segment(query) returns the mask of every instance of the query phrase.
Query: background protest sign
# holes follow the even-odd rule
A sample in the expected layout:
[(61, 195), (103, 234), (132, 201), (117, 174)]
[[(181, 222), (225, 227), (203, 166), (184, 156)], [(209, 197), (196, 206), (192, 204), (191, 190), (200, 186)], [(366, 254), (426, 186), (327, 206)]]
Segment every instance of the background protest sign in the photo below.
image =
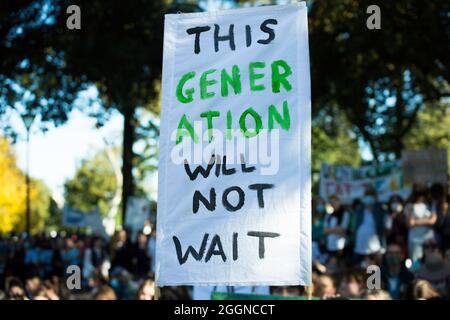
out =
[(131, 229), (132, 233), (132, 238), (135, 239), (137, 235), (137, 233), (143, 229), (145, 225), (145, 221), (150, 219), (150, 202), (146, 198), (140, 197), (130, 197), (127, 201), (127, 213), (125, 221), (125, 226), (130, 229)]
[(165, 21), (161, 126), (159, 167), (156, 282), (158, 286), (173, 285), (309, 285), (311, 281), (311, 190), (310, 146), (311, 116), (307, 9), (305, 3), (287, 5), (261, 7), (202, 13), (166, 15)]
[(425, 149), (423, 150), (404, 150), (402, 153), (402, 157), (404, 174), (405, 184), (422, 183), (420, 184), (435, 183), (447, 183), (448, 175), (448, 155), (446, 149)]
[(405, 198), (409, 195), (409, 191), (403, 186), (403, 179), (402, 162), (398, 160), (374, 165), (355, 167), (340, 165), (329, 165), (322, 162), (320, 174), (320, 196), (325, 199), (333, 195), (337, 195), (343, 204), (351, 204), (355, 198), (362, 198), (366, 189), (369, 187), (376, 189), (379, 201), (388, 201), (390, 196), (396, 194)]
[(62, 225), (70, 227), (78, 228), (89, 227), (95, 233), (102, 236), (106, 236), (106, 232), (102, 222), (102, 218), (98, 209), (90, 212), (83, 212), (79, 210), (66, 205), (65, 205), (63, 209), (63, 214)]

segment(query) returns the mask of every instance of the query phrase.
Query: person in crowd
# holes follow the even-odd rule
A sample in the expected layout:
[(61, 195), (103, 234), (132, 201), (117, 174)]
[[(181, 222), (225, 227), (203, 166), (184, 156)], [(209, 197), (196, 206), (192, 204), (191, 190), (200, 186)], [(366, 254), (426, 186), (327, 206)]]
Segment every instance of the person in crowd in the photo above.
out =
[(436, 213), (436, 221), (433, 226), (435, 233), (436, 242), (441, 243), (442, 240), (441, 236), (444, 219), (445, 212), (446, 208), (446, 195), (444, 186), (440, 183), (433, 183), (429, 189), (429, 202), (428, 204), (431, 211)]
[(404, 297), (408, 284), (412, 281), (414, 277), (412, 273), (406, 268), (405, 263), (405, 254), (402, 248), (399, 244), (395, 243), (390, 243), (387, 247), (386, 253), (384, 257), (384, 262), (381, 268), (381, 278), (385, 288), (386, 288), (392, 298), (397, 299)]
[(41, 286), (41, 280), (39, 277), (35, 276), (34, 277), (27, 279), (25, 284), (26, 294), (29, 299), (33, 299), (37, 294), (37, 293)]
[(367, 256), (378, 255), (384, 251), (386, 239), (385, 240), (386, 229), (388, 228), (390, 221), (389, 217), (377, 199), (377, 195), (374, 189), (368, 188), (365, 192), (362, 201), (363, 205), (360, 210), (356, 212), (355, 221), (355, 244), (354, 248), (355, 258), (354, 263), (359, 264), (366, 259)]
[(20, 280), (16, 278), (10, 278), (9, 280), (8, 278), (6, 285), (7, 291), (7, 295), (9, 300), (29, 300), (26, 296), (25, 290)]
[(323, 232), (324, 230), (324, 217), (326, 213), (326, 206), (325, 201), (319, 197), (314, 199), (312, 208), (312, 254), (313, 268), (319, 272), (323, 274), (326, 270), (325, 264), (327, 260), (327, 256), (325, 248), (325, 244), (326, 238)]
[(32, 300), (60, 300), (60, 299), (57, 292), (58, 291), (51, 282), (52, 281), (45, 281), (43, 285), (37, 289), (35, 296), (33, 296)]
[(322, 299), (324, 299), (336, 297), (337, 294), (337, 290), (336, 286), (335, 281), (331, 276), (327, 275), (321, 275), (316, 278), (314, 282), (314, 291), (313, 295), (314, 297), (318, 297)]
[(139, 288), (137, 298), (138, 296), (138, 300), (154, 300), (155, 294), (155, 284), (153, 279), (149, 278), (149, 279), (144, 280), (140, 287)]
[(28, 277), (37, 276), (41, 276), (37, 273), (39, 273), (40, 267), (40, 251), (39, 244), (36, 238), (32, 237), (29, 241), (25, 243), (25, 255), (24, 262), (26, 270), (27, 270), (26, 275)]
[(277, 286), (272, 288), (272, 295), (286, 297), (295, 297), (302, 296), (304, 293), (303, 287), (299, 286)]
[(155, 273), (156, 269), (156, 227), (154, 224), (152, 227), (148, 242), (148, 255), (150, 259), (150, 270), (149, 270), (151, 273)]
[(360, 299), (362, 296), (366, 287), (365, 276), (364, 271), (357, 269), (352, 269), (347, 272), (342, 278), (340, 284), (338, 288), (338, 294), (343, 297), (351, 299)]
[(63, 249), (62, 257), (64, 268), (65, 271), (69, 266), (74, 265), (80, 266), (81, 265), (80, 256), (80, 250), (76, 242), (76, 238), (74, 235), (73, 237), (66, 239), (65, 246), (64, 251)]
[(440, 296), (439, 294), (428, 281), (421, 279), (417, 279), (410, 283), (408, 293), (408, 297), (406, 297), (410, 300), (426, 300), (439, 298)]
[(133, 271), (132, 269), (134, 275), (141, 278), (148, 274), (150, 267), (150, 258), (148, 255), (148, 240), (145, 234), (141, 232), (137, 237), (137, 241), (133, 249)]
[(326, 236), (326, 248), (328, 253), (333, 256), (341, 256), (346, 244), (346, 233), (348, 228), (349, 220), (349, 214), (345, 208), (341, 204), (339, 199), (336, 195), (332, 195), (329, 199), (330, 206), (329, 211), (325, 218), (324, 225), (324, 233)]
[(389, 243), (395, 243), (399, 244), (402, 248), (402, 250), (407, 250), (407, 237), (408, 229), (404, 212), (404, 207), (405, 205), (403, 199), (398, 195), (392, 195), (389, 200), (388, 205), (388, 212), (390, 216), (390, 221), (391, 225), (387, 229), (387, 234), (386, 241)]
[(326, 212), (326, 204), (324, 200), (320, 197), (314, 199), (312, 210), (312, 241), (317, 243), (319, 246), (325, 242), (324, 227), (324, 219)]
[(41, 245), (39, 253), (39, 263), (41, 267), (39, 274), (42, 278), (44, 278), (52, 274), (53, 268), (54, 252), (52, 249), (51, 244), (49, 239), (43, 237), (41, 240)]
[(118, 267), (123, 268), (129, 272), (133, 271), (132, 270), (133, 264), (133, 251), (132, 244), (129, 238), (126, 230), (119, 230), (116, 234), (112, 244), (112, 254), (111, 269)]
[(438, 226), (437, 230), (440, 234), (440, 240), (441, 248), (444, 252), (449, 249), (450, 249), (450, 194), (445, 196), (445, 201), (442, 202), (440, 208), (441, 208), (440, 213), (440, 217), (437, 222)]
[(92, 275), (95, 270), (99, 270), (103, 264), (107, 259), (107, 253), (103, 245), (102, 239), (99, 237), (93, 237), (90, 242), (89, 247), (84, 251), (83, 266), (83, 276), (87, 279), (91, 278)]
[(431, 238), (424, 243), (423, 248), (424, 252), (423, 261), (420, 268), (417, 270), (416, 275), (417, 278), (427, 280), (440, 295), (445, 295), (447, 292), (447, 281), (450, 276), (450, 264), (446, 263), (436, 241)]
[(94, 296), (94, 300), (117, 300), (117, 297), (115, 291), (110, 287), (106, 285), (103, 285)]
[(368, 290), (365, 294), (364, 299), (369, 300), (392, 300), (392, 298), (389, 292), (380, 289), (378, 290), (374, 289), (376, 290)]
[(437, 219), (436, 213), (429, 208), (428, 204), (427, 189), (423, 186), (415, 184), (413, 187), (412, 193), (408, 203), (405, 209), (409, 229), (408, 236), (408, 250), (409, 256), (415, 264), (423, 257), (423, 243), (429, 239), (434, 239), (435, 235), (433, 227)]

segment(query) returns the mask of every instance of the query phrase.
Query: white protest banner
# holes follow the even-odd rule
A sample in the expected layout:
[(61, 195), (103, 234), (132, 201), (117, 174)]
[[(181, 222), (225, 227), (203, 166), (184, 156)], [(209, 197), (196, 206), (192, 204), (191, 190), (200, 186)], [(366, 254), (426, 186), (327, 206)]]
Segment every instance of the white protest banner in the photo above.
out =
[(363, 197), (364, 193), (367, 188), (371, 188), (376, 189), (379, 201), (388, 201), (392, 195), (399, 195), (405, 198), (409, 195), (409, 191), (403, 186), (403, 179), (402, 162), (398, 160), (379, 164), (380, 165), (372, 165), (356, 167), (341, 165), (329, 165), (322, 162), (320, 174), (320, 196), (326, 200), (332, 195), (337, 195), (343, 204), (351, 204), (354, 199)]
[(158, 198), (156, 263), (156, 282), (158, 286), (175, 285), (309, 285), (311, 281), (311, 193), (310, 142), (311, 123), (309, 54), (306, 4), (302, 2), (296, 4), (239, 9), (206, 13), (176, 14), (166, 15), (165, 19)]

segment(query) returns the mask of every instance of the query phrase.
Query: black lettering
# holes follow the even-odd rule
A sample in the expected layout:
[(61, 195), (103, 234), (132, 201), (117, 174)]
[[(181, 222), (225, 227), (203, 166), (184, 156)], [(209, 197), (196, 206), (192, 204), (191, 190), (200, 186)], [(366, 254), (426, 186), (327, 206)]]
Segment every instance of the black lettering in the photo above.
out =
[(200, 201), (202, 202), (206, 209), (210, 211), (214, 211), (216, 207), (216, 193), (214, 188), (211, 188), (210, 192), (209, 201), (197, 190), (194, 192), (193, 199), (193, 212), (194, 214), (198, 212), (199, 208)]
[(251, 184), (253, 185), (249, 185), (249, 189), (253, 190), (257, 190), (257, 194), (258, 202), (260, 208), (264, 208), (264, 201), (263, 190), (266, 189), (270, 189), (274, 187), (274, 185), (272, 184)]
[(191, 246), (190, 245), (183, 256), (180, 240), (175, 236), (173, 236), (173, 240), (174, 242), (178, 260), (181, 266), (183, 264), (187, 261), (190, 253), (194, 259), (198, 261), (202, 259), (206, 249), (207, 239), (208, 241), (209, 234), (206, 233), (203, 238), (200, 248), (198, 252)]
[(209, 175), (211, 170), (214, 165), (215, 159), (215, 155), (212, 155), (209, 163), (206, 169), (205, 169), (201, 166), (197, 166), (193, 173), (192, 171), (191, 171), (188, 163), (186, 159), (184, 162), (184, 168), (190, 179), (192, 181), (196, 179), (199, 173), (206, 179)]
[(246, 25), (246, 46), (249, 47), (251, 45), (252, 41), (251, 31), (251, 27), (250, 25)]
[(238, 237), (238, 233), (233, 233), (233, 259), (235, 262), (238, 258), (238, 242), (237, 244)]
[(203, 32), (209, 31), (211, 28), (208, 26), (200, 26), (198, 27), (190, 28), (185, 31), (190, 35), (195, 34), (194, 47), (194, 53), (196, 54), (200, 53), (200, 34)]
[(275, 38), (275, 33), (273, 29), (266, 26), (270, 24), (277, 25), (277, 20), (275, 19), (267, 19), (262, 23), (260, 27), (261, 31), (262, 31), (268, 34), (268, 38), (259, 40), (257, 42), (261, 44), (268, 44), (274, 40)]
[(236, 169), (234, 168), (227, 169), (226, 164), (226, 156), (223, 156), (222, 173), (224, 175), (231, 175), (235, 173), (236, 171)]
[(230, 24), (229, 28), (229, 32), (228, 35), (223, 36), (219, 36), (220, 26), (217, 24), (215, 24), (214, 35), (214, 42), (215, 52), (219, 52), (219, 41), (229, 41), (230, 49), (234, 51), (235, 50), (234, 33), (234, 24)]
[[(245, 200), (245, 195), (243, 191), (240, 187), (236, 186), (235, 186), (227, 188), (223, 193), (222, 198), (223, 206), (229, 211), (233, 212), (238, 210), (241, 209), (244, 204)], [(237, 192), (239, 196), (239, 200), (237, 204), (238, 205), (233, 206), (228, 200), (228, 194), (233, 191)]]
[[(219, 236), (217, 235), (215, 235), (212, 240), (208, 251), (205, 258), (205, 262), (208, 262), (212, 256), (213, 255), (220, 255), (224, 263), (226, 260), (226, 256), (223, 250), (222, 244)], [(215, 249), (216, 245), (218, 249), (216, 251)]]
[(250, 231), (246, 234), (249, 236), (259, 237), (259, 248), (258, 250), (260, 259), (263, 259), (265, 255), (265, 249), (264, 238), (268, 237), (269, 238), (274, 238), (280, 236), (280, 234), (271, 232), (264, 232), (254, 231)]
[(240, 154), (241, 166), (242, 173), (243, 172), (252, 172), (256, 170), (256, 167), (254, 166), (247, 167), (245, 163), (245, 159), (243, 154)]

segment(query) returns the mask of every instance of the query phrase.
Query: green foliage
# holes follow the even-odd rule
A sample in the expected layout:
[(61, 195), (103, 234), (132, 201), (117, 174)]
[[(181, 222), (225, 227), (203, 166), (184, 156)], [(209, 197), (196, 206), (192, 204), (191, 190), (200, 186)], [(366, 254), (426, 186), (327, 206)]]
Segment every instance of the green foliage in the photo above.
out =
[(64, 186), (65, 201), (68, 205), (80, 210), (87, 212), (94, 210), (98, 207), (102, 215), (105, 216), (109, 210), (116, 188), (116, 180), (113, 169), (105, 153), (99, 152), (90, 159), (82, 160), (73, 178), (67, 181)]
[[(330, 108), (338, 107), (346, 116), (355, 132), (370, 144), (375, 157), (385, 154), (398, 157), (403, 147), (403, 138), (414, 125), (417, 113), (424, 102), (435, 102), (450, 94), (448, 83), (449, 77), (449, 42), (450, 32), (448, 14), (450, 5), (448, 1), (399, 0), (395, 1), (349, 0), (322, 0), (310, 2), (309, 26), (312, 75), (312, 98), (315, 115)], [(367, 30), (366, 25), (366, 7), (375, 3), (381, 8), (381, 30)]]
[(427, 105), (418, 115), (417, 123), (405, 137), (405, 147), (408, 149), (417, 149), (434, 147), (437, 148), (443, 148), (448, 150), (449, 160), (449, 169), (450, 167), (450, 107), (449, 103), (444, 103), (440, 106), (434, 105)]
[(361, 164), (358, 142), (355, 135), (351, 130), (351, 128), (347, 120), (342, 116), (335, 116), (334, 118), (330, 117), (326, 119), (318, 119), (312, 123), (312, 168), (313, 172), (319, 172), (321, 162), (326, 162), (329, 164), (339, 164), (357, 166)]

